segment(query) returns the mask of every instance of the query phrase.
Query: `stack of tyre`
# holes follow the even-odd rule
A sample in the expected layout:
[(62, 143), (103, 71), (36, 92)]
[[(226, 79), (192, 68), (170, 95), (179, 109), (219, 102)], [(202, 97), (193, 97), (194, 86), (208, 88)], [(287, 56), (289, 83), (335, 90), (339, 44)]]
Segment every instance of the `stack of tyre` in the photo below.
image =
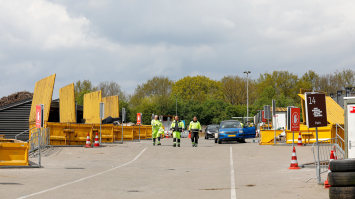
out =
[(330, 168), (331, 172), (328, 173), (328, 181), (331, 186), (329, 189), (329, 198), (332, 199), (341, 199), (350, 198), (355, 199), (355, 159), (346, 159), (344, 160), (334, 160), (330, 162)]

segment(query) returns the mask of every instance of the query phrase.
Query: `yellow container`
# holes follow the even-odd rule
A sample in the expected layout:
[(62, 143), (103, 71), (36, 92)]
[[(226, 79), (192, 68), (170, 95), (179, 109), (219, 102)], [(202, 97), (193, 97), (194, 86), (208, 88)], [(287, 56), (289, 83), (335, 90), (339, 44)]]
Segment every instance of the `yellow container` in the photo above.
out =
[(0, 145), (0, 166), (28, 166), (28, 143), (20, 142), (21, 143), (1, 142)]
[[(260, 133), (260, 141), (259, 145), (273, 145), (274, 143), (274, 138), (275, 134), (274, 130), (261, 130)], [(276, 135), (282, 134), (283, 130), (276, 130)]]
[[(301, 123), (300, 128), (300, 130), (303, 144), (311, 144), (316, 142), (316, 135), (315, 128), (308, 128), (307, 125), (302, 125)], [(326, 127), (319, 127), (318, 130), (318, 140), (321, 141), (333, 138), (332, 133), (332, 125), (330, 124)], [(292, 137), (293, 139), (292, 131), (286, 131), (286, 143), (288, 144), (292, 144)], [(294, 136), (295, 143), (299, 142), (298, 141), (299, 132), (297, 131)]]

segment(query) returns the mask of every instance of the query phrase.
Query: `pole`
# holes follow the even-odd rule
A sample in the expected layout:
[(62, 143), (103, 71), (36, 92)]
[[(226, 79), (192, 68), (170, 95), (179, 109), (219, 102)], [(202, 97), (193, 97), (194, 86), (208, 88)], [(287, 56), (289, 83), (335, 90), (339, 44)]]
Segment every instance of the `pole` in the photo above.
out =
[(139, 126), (139, 143), (140, 141), (140, 124)]
[(247, 74), (247, 121), (249, 121), (249, 112), (248, 103), (249, 105), (248, 98), (248, 72)]
[(294, 130), (293, 132), (292, 145), (292, 150), (294, 146)]
[(315, 128), (316, 132), (316, 138), (317, 154), (317, 169), (316, 167), (317, 171), (316, 169), (317, 177), (317, 183), (319, 184), (321, 183), (320, 168), (320, 163), (319, 154), (319, 150), (318, 135), (318, 129), (317, 127)]
[(123, 145), (123, 119), (122, 121), (122, 130), (121, 135), (122, 133), (121, 137), (121, 141)]
[(102, 119), (100, 117), (100, 147), (101, 145), (101, 127)]
[(177, 116), (177, 97), (175, 93), (176, 99), (176, 115), (174, 116)]
[(38, 166), (41, 167), (41, 151), (40, 138), (41, 130), (42, 129), (38, 128), (38, 147), (39, 159)]
[(276, 116), (275, 115), (273, 116), (274, 120), (274, 124), (273, 122), (272, 126), (274, 129), (274, 145), (276, 145), (276, 124), (275, 126), (276, 122)]

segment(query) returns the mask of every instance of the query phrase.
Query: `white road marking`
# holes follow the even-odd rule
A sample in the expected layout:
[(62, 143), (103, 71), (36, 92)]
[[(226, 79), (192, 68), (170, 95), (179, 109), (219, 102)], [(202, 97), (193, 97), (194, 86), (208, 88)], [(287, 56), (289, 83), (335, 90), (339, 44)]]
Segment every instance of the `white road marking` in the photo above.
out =
[(236, 199), (236, 195), (235, 182), (234, 171), (233, 160), (232, 151), (232, 147), (230, 147), (230, 158), (231, 174), (231, 199)]
[(119, 166), (113, 168), (102, 172), (100, 173), (95, 174), (78, 180), (64, 184), (58, 186), (45, 190), (35, 193), (21, 197), (17, 198), (18, 199), (22, 199), (37, 195), (50, 191), (66, 186), (72, 184), (88, 179), (105, 173), (109, 172), (122, 167), (127, 165), (137, 160), (143, 153), (147, 148), (145, 148), (132, 160), (131, 161)]

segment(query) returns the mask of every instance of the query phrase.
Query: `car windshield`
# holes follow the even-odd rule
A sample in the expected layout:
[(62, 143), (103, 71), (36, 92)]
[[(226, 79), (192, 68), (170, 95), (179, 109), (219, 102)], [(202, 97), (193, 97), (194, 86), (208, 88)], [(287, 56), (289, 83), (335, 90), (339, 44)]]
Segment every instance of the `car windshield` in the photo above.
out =
[(222, 129), (227, 128), (241, 128), (241, 125), (239, 121), (226, 121), (221, 123), (221, 127)]
[(216, 125), (212, 126), (208, 126), (208, 130), (217, 130), (218, 128), (218, 126)]

